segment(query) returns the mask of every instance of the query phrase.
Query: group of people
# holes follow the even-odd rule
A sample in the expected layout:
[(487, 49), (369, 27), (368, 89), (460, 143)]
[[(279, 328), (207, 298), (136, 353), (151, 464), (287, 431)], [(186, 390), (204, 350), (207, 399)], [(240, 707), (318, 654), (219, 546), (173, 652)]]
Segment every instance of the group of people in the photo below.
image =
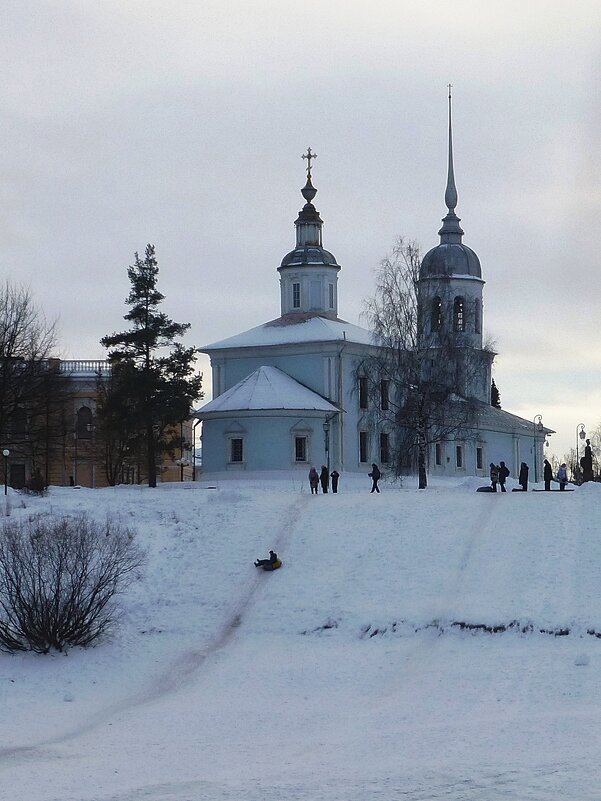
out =
[[(506, 479), (510, 476), (510, 471), (502, 460), (498, 466), (492, 462), (490, 464), (490, 477), (492, 490), (497, 493), (497, 485), (500, 485), (500, 492), (506, 492)], [(526, 467), (526, 488), (527, 486), (527, 465)], [(523, 462), (521, 466), (525, 466)]]
[[(546, 458), (543, 465), (543, 476), (545, 487), (545, 491), (551, 491), (551, 482), (553, 479), (553, 473), (552, 466)], [(560, 491), (563, 491), (568, 483), (568, 476), (566, 463), (562, 463), (558, 470), (556, 479), (559, 483), (559, 487)]]
[[(337, 493), (338, 489), (339, 475), (338, 470), (333, 470), (330, 474), (326, 465), (322, 465), (320, 474), (313, 465), (309, 472), (309, 481), (311, 490), (311, 494), (319, 494), (319, 487), (321, 484), (322, 493), (328, 493), (331, 478), (332, 493)], [(372, 485), (371, 492), (381, 493), (378, 484), (381, 477), (381, 473), (376, 463), (372, 463), (372, 469), (368, 475), (372, 480)]]
[[(499, 485), (501, 492), (506, 492), (506, 480), (510, 474), (509, 470), (502, 460), (499, 465), (495, 465), (492, 461), (490, 464), (490, 478), (492, 491), (496, 492)], [(543, 466), (543, 477), (546, 491), (551, 491), (551, 481), (554, 480), (552, 467), (549, 461), (545, 458)], [(559, 489), (563, 491), (568, 483), (568, 476), (566, 463), (562, 463), (558, 470), (557, 475), (555, 480), (559, 483)], [(528, 487), (529, 466), (522, 461), (518, 479), (522, 491), (527, 491)]]
[[(506, 492), (506, 481), (510, 474), (510, 470), (506, 465), (504, 461), (500, 461), (499, 465), (490, 462), (490, 478), (492, 491), (497, 492), (497, 484), (502, 492)], [(525, 462), (521, 462), (518, 480), (522, 491), (527, 491), (528, 485), (529, 467)]]
[(311, 490), (311, 494), (319, 494), (319, 485), (321, 484), (322, 491), (324, 494), (328, 493), (331, 478), (332, 493), (337, 493), (338, 489), (339, 473), (334, 469), (330, 474), (326, 465), (322, 465), (320, 473), (318, 473), (315, 467), (311, 467), (309, 474), (309, 481)]

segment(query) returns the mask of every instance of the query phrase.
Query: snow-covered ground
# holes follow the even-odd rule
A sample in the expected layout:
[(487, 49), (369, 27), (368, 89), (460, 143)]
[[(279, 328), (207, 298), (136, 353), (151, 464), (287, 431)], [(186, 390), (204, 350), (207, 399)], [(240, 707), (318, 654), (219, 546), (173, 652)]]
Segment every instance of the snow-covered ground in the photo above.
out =
[[(111, 640), (94, 648), (49, 656), (0, 654), (0, 800), (21, 801), (361, 801), (398, 799), (584, 801), (601, 798), (601, 640), (588, 631), (601, 632), (601, 485), (589, 485), (569, 493), (475, 493), (478, 481), (436, 483), (426, 491), (384, 484), (380, 495), (370, 494), (368, 477), (342, 477), (339, 494), (314, 497), (298, 478), (171, 485), (152, 490), (134, 487), (99, 490), (52, 488), (47, 498), (31, 499), (10, 494), (11, 519), (34, 513), (60, 514), (84, 511), (102, 521), (109, 515), (135, 529), (149, 556), (143, 576), (123, 597), (123, 621)], [(272, 547), (283, 557), (284, 567), (273, 574), (254, 569), (252, 561)]]

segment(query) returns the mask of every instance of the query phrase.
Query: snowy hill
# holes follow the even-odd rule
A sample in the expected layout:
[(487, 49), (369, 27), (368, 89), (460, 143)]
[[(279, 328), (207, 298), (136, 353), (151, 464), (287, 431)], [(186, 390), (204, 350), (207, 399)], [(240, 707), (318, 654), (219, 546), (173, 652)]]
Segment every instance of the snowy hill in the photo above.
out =
[[(599, 529), (601, 487), (591, 484), (570, 493), (475, 494), (476, 481), (439, 483), (425, 491), (384, 485), (382, 495), (370, 495), (368, 478), (343, 477), (339, 495), (313, 496), (297, 478), (265, 482), (223, 482), (216, 487), (167, 485), (154, 491), (135, 487), (100, 490), (53, 488), (47, 498), (24, 500), (11, 494), (11, 516), (85, 511), (101, 521), (110, 515), (135, 529), (149, 556), (144, 576), (123, 598), (124, 617), (112, 640), (89, 650), (51, 656), (0, 655), (0, 798), (15, 801), (350, 801), (402, 799), (521, 799), (598, 799), (601, 795), (599, 755), (601, 724), (601, 539)], [(284, 569), (271, 574), (256, 570), (251, 561), (272, 547), (284, 558)]]

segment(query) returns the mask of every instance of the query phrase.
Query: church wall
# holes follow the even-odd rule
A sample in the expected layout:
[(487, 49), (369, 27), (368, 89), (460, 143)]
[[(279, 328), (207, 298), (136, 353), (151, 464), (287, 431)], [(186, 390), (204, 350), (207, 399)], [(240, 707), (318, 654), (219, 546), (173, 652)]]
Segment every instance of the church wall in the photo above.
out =
[[(203, 421), (202, 440), (203, 459), (202, 472), (208, 474), (226, 471), (233, 475), (250, 471), (265, 471), (281, 469), (308, 472), (312, 465), (319, 469), (322, 464), (328, 464), (325, 449), (325, 437), (323, 429), (324, 413), (317, 413), (320, 417), (312, 417), (308, 415), (277, 415), (212, 419)], [(295, 437), (306, 438), (306, 459), (298, 462), (295, 457)], [(232, 439), (242, 440), (242, 461), (232, 461)], [(336, 433), (332, 430), (330, 434), (330, 454), (337, 448)], [(331, 470), (335, 465), (330, 457)]]

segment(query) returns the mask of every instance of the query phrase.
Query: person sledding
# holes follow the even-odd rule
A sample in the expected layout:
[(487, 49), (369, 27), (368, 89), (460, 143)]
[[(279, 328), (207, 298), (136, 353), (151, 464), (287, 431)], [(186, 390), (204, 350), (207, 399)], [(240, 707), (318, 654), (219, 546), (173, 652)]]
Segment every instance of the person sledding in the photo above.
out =
[(264, 570), (274, 570), (281, 567), (282, 563), (275, 552), (273, 550), (269, 550), (269, 559), (256, 559), (254, 563), (255, 567), (260, 567)]

